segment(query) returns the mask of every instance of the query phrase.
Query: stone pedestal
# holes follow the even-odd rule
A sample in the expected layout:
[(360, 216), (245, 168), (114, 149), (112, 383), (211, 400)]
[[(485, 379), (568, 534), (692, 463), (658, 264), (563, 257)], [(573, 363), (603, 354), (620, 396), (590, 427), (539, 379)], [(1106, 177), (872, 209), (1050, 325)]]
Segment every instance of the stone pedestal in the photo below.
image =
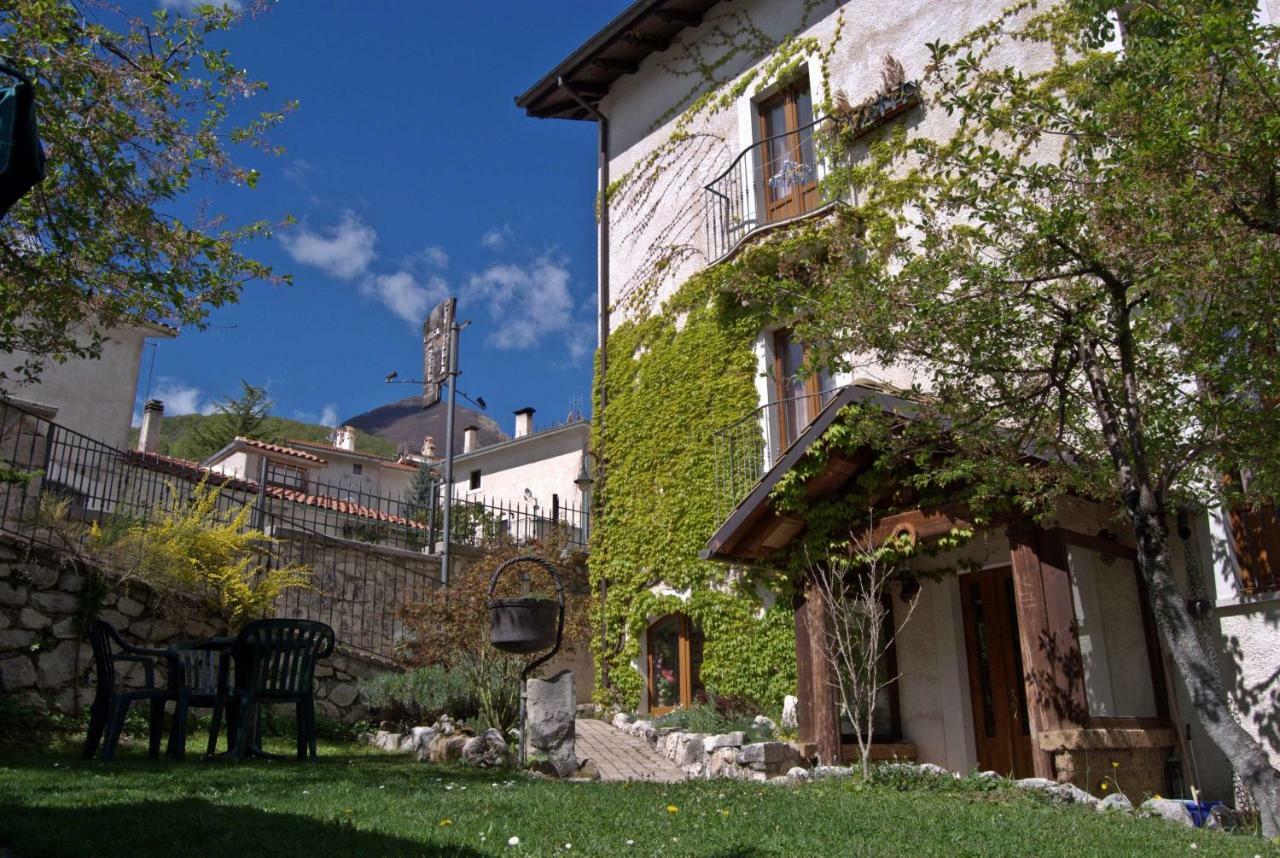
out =
[(579, 766), (575, 752), (576, 691), (573, 672), (564, 670), (546, 679), (531, 678), (527, 681), (526, 722), (528, 752), (543, 754), (558, 777), (572, 777), (578, 772)]

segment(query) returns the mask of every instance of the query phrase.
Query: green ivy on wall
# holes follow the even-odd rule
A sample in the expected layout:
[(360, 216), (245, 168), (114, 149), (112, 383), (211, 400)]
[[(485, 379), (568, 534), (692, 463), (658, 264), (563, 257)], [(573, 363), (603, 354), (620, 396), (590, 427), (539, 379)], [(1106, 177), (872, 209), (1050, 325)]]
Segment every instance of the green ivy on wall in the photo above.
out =
[[(789, 599), (781, 599), (766, 608), (756, 590), (756, 578), (698, 558), (698, 553), (720, 522), (716, 518), (714, 432), (757, 408), (755, 340), (768, 322), (765, 312), (734, 297), (726, 284), (744, 275), (741, 263), (706, 270), (688, 281), (660, 312), (622, 324), (610, 334), (607, 382), (610, 397), (604, 415), (608, 436), (608, 474), (601, 511), (592, 535), (591, 576), (595, 589), (607, 582), (603, 621), (606, 639), (594, 642), (599, 677), (608, 672), (618, 704), (633, 707), (639, 704), (644, 678), (628, 665), (640, 656), (640, 644), (650, 620), (680, 609), (702, 628), (706, 638), (701, 678), (715, 694), (745, 696), (771, 708), (795, 690), (794, 626)], [(688, 600), (652, 592), (660, 584), (673, 591), (689, 591)]]

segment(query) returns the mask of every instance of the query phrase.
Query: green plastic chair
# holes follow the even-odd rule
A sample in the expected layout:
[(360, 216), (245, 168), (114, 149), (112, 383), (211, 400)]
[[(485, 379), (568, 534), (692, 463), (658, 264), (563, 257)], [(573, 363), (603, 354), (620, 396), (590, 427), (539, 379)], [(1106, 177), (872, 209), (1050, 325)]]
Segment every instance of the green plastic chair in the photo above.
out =
[[(228, 719), (235, 722), (235, 758), (241, 759), (251, 754), (265, 756), (256, 746), (259, 707), (263, 704), (294, 703), (297, 721), (297, 756), (299, 760), (317, 758), (314, 695), (315, 662), (330, 656), (336, 644), (334, 630), (325, 623), (296, 619), (264, 619), (251, 622), (241, 630), (231, 651), (235, 664), (235, 680), (229, 696)], [(217, 741), (215, 731), (210, 739), (211, 745)]]

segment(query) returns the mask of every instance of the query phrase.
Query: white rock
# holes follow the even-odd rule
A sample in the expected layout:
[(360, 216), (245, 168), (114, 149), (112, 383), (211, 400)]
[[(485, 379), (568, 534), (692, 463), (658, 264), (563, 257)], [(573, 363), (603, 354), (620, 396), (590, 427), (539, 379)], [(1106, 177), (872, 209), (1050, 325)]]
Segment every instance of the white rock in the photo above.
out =
[(1097, 804), (1096, 809), (1101, 812), (1113, 811), (1130, 812), (1134, 809), (1131, 802), (1125, 794), (1117, 792), (1110, 795), (1103, 799)]
[(783, 729), (793, 733), (798, 730), (798, 698), (793, 695), (786, 695), (784, 698), (781, 719), (781, 725)]
[(1139, 812), (1145, 815), (1160, 817), (1168, 821), (1182, 824), (1188, 827), (1195, 827), (1194, 819), (1182, 801), (1152, 798), (1145, 801), (1139, 808)]
[(612, 721), (612, 726), (617, 729), (621, 730), (625, 730), (632, 722), (631, 716), (625, 713), (616, 713)]
[(811, 776), (809, 770), (799, 766), (795, 766), (787, 771), (786, 776), (798, 782), (803, 782), (809, 780)]
[(1043, 790), (1052, 788), (1058, 786), (1057, 782), (1044, 778), (1033, 777), (1021, 779), (1014, 781), (1014, 786), (1023, 789), (1038, 789)]
[(746, 739), (744, 733), (740, 731), (736, 731), (728, 733), (706, 736), (703, 740), (704, 750), (708, 753), (720, 748), (736, 747), (740, 747), (744, 744)]

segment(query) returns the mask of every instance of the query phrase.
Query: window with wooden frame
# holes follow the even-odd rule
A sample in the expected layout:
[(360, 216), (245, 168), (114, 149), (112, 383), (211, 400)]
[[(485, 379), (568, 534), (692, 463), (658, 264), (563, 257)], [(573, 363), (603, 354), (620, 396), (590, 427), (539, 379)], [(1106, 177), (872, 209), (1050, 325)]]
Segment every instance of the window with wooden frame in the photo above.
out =
[(306, 491), (307, 483), (307, 470), (300, 466), (279, 462), (272, 460), (268, 460), (265, 473), (265, 480), (267, 485), (302, 491)]
[(672, 613), (659, 619), (650, 626), (647, 635), (647, 681), (649, 712), (659, 715), (677, 707), (687, 707), (701, 701), (706, 696), (700, 677), (704, 640), (701, 629), (684, 614)]
[(1256, 508), (1238, 507), (1230, 511), (1229, 520), (1237, 562), (1242, 593), (1249, 595), (1280, 591), (1280, 511), (1274, 506), (1265, 506)]
[(825, 373), (818, 371), (805, 375), (803, 371), (809, 358), (809, 349), (796, 340), (789, 329), (781, 329), (773, 333), (774, 377), (774, 397), (779, 409), (778, 416), (780, 442), (779, 451), (784, 450), (797, 438), (821, 410), (824, 400), (824, 386), (830, 386)]
[(767, 223), (782, 221), (811, 211), (818, 206), (818, 170), (813, 141), (813, 110), (807, 78), (790, 85), (757, 105), (758, 138), (761, 142), (761, 163), (765, 216), (763, 220)]

